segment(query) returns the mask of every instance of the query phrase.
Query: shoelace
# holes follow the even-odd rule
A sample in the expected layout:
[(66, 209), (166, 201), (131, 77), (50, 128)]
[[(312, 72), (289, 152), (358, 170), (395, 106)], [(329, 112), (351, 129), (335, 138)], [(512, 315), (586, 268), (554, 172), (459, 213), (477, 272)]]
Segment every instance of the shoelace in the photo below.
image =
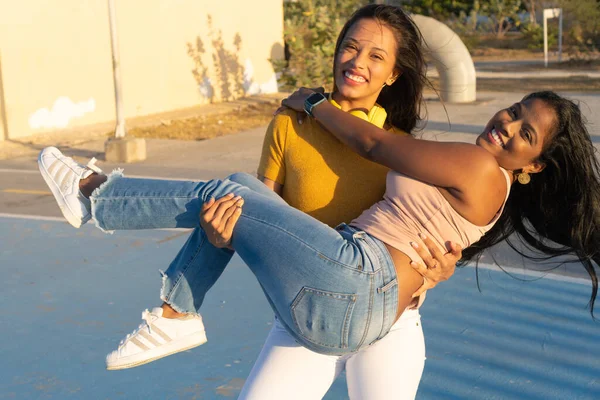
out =
[(139, 325), (137, 329), (136, 329), (131, 333), (126, 335), (126, 336), (119, 344), (119, 350), (123, 347), (131, 337), (135, 336), (139, 331), (147, 327), (150, 334), (152, 334), (152, 330), (151, 328), (153, 323), (158, 317), (153, 314), (147, 309), (142, 313), (142, 318), (145, 322)]
[(94, 164), (97, 162), (97, 159), (94, 157), (90, 159), (86, 165), (86, 169), (87, 168), (99, 174), (103, 173), (102, 172), (102, 170)]

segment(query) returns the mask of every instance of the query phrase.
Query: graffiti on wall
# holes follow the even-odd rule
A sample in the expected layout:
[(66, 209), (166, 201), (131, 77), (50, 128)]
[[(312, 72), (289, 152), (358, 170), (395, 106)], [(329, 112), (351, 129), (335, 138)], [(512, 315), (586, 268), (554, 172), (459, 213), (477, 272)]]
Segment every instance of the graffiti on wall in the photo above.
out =
[(51, 108), (42, 108), (35, 111), (29, 118), (29, 126), (33, 129), (42, 129), (63, 128), (67, 127), (72, 119), (82, 117), (86, 114), (95, 111), (96, 107), (96, 103), (93, 98), (83, 101), (75, 103), (68, 97), (62, 96), (57, 98)]

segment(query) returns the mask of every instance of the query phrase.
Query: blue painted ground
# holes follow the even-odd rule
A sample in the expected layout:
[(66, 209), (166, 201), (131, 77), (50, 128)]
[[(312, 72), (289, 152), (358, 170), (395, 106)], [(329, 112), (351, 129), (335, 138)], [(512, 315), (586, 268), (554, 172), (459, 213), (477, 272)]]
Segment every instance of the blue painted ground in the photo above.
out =
[[(122, 232), (106, 236), (90, 226), (76, 231), (65, 223), (19, 219), (0, 218), (0, 264), (3, 280), (0, 295), (0, 399), (230, 399), (236, 397), (270, 328), (272, 315), (258, 285), (238, 258), (232, 263), (207, 298), (203, 313), (209, 336), (209, 343), (196, 349), (131, 370), (111, 372), (104, 370), (104, 356), (139, 323), (142, 309), (159, 304), (160, 269), (164, 269), (186, 237), (174, 231)], [(418, 399), (600, 399), (600, 322), (594, 323), (585, 307), (589, 293), (589, 285), (548, 279), (522, 283), (499, 271), (481, 270), (482, 294), (477, 290), (474, 269), (468, 268), (457, 272), (451, 280), (430, 293), (422, 310), (428, 357), (423, 380), (418, 395)], [(343, 375), (331, 389), (325, 399), (347, 399)]]

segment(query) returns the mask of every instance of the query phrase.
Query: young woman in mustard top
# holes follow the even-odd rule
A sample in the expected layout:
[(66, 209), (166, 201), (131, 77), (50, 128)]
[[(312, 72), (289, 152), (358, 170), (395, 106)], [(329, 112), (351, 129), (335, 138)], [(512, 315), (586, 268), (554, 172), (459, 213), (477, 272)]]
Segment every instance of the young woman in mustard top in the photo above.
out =
[[(323, 355), (302, 346), (276, 320), (240, 397), (244, 399), (321, 399), (338, 376), (345, 368), (350, 399), (388, 399), (387, 384), (393, 376), (396, 388), (394, 398), (407, 399), (415, 396), (424, 365), (425, 350), (419, 312), (415, 303), (394, 325), (388, 335), (374, 346), (348, 356)], [(369, 5), (361, 9), (346, 23), (337, 41), (334, 66), (335, 88), (327, 100), (334, 106), (399, 135), (406, 135), (414, 129), (420, 118), (421, 95), (424, 82), (424, 64), (421, 52), (419, 34), (411, 19), (398, 7)], [(266, 186), (255, 190), (271, 189), (290, 205), (333, 227), (345, 221), (351, 221), (383, 196), (388, 168), (363, 158), (342, 143), (311, 118), (300, 124), (295, 111), (287, 110), (276, 115), (267, 129), (257, 175)], [(118, 350), (107, 358), (108, 369), (121, 369), (143, 364), (157, 358), (156, 343), (165, 344), (159, 331), (182, 330), (186, 339), (194, 330), (203, 332), (192, 342), (186, 342), (178, 348), (176, 336), (159, 356), (187, 349), (205, 341), (201, 319), (196, 314), (204, 298), (197, 295), (213, 282), (197, 282), (193, 277), (205, 259), (196, 257), (206, 240), (204, 230), (196, 229), (165, 274), (161, 298), (164, 302), (162, 307), (144, 315), (153, 325), (143, 324), (135, 333), (127, 337)], [(232, 228), (237, 219), (236, 208), (224, 209), (222, 200), (206, 206), (203, 227), (212, 243), (221, 247), (228, 242)], [(460, 250), (456, 248), (446, 255), (441, 254), (436, 246), (425, 240), (431, 247), (432, 256), (419, 248), (421, 256), (431, 265), (440, 264), (435, 273), (429, 275), (432, 280), (445, 279), (452, 273), (454, 264), (460, 257)], [(255, 182), (245, 179), (244, 175), (237, 175), (232, 179), (243, 185), (256, 186)], [(223, 270), (214, 271), (215, 280)]]
[[(389, 394), (385, 384), (393, 375), (397, 389), (394, 398), (409, 399), (415, 396), (424, 366), (425, 347), (419, 311), (415, 306), (405, 312), (389, 334), (375, 346), (350, 356), (329, 356), (317, 353), (297, 343), (276, 319), (255, 365), (242, 390), (240, 399), (321, 399), (340, 373), (345, 370), (350, 399), (382, 399)], [(401, 135), (411, 132), (419, 120), (421, 95), (424, 82), (424, 65), (419, 45), (419, 37), (411, 19), (398, 7), (369, 5), (361, 9), (346, 23), (339, 36), (336, 46), (334, 66), (335, 89), (328, 99), (331, 104), (373, 124)], [(357, 217), (362, 211), (382, 198), (385, 187), (386, 167), (366, 160), (347, 147), (311, 118), (299, 123), (296, 111), (288, 110), (275, 116), (267, 129), (257, 173), (260, 180), (292, 206), (333, 227)], [(201, 236), (195, 234), (166, 273), (167, 279), (161, 297), (165, 302), (163, 315), (182, 317), (184, 313), (195, 313), (202, 301), (196, 298), (194, 306), (178, 299), (189, 299), (187, 277), (169, 285), (180, 270), (187, 270), (185, 277), (195, 268), (188, 264), (189, 254), (197, 249)], [(432, 248), (442, 267), (437, 269), (446, 275), (460, 257), (458, 247), (445, 257), (433, 245)], [(232, 221), (217, 219), (222, 225), (220, 232), (234, 224), (236, 215), (232, 213)], [(212, 239), (213, 244), (226, 242), (228, 238)], [(238, 183), (253, 184), (242, 179)], [(202, 260), (193, 260), (197, 266)]]

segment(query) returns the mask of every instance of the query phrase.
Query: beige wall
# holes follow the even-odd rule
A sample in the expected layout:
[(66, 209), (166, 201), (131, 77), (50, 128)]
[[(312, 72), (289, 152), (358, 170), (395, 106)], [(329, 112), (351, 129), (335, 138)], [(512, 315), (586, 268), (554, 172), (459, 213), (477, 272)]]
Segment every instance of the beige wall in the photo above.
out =
[[(276, 91), (275, 75), (268, 59), (283, 56), (283, 13), (281, 0), (115, 0), (116, 6), (125, 115), (131, 117), (172, 110), (220, 100), (226, 95), (237, 96), (242, 86), (247, 94)], [(0, 138), (16, 138), (38, 133), (115, 120), (114, 99), (107, 0), (0, 0), (0, 71), (4, 89), (0, 96), (0, 109), (4, 99), (5, 119), (0, 126)], [(195, 77), (192, 71), (197, 70), (201, 76), (202, 65), (207, 68), (206, 79)], [(237, 34), (241, 40), (238, 52), (233, 42)], [(203, 51), (198, 51), (197, 38), (203, 42)], [(213, 45), (221, 32), (222, 42)], [(200, 65), (194, 62), (193, 55), (197, 55)], [(208, 23), (208, 16), (212, 18), (212, 30)], [(192, 54), (188, 50), (188, 44), (192, 44)]]
[(3, 95), (4, 91), (1, 70), (2, 72), (2, 58), (0, 52), (0, 141), (8, 139), (8, 130), (6, 125), (7, 121), (4, 100)]

